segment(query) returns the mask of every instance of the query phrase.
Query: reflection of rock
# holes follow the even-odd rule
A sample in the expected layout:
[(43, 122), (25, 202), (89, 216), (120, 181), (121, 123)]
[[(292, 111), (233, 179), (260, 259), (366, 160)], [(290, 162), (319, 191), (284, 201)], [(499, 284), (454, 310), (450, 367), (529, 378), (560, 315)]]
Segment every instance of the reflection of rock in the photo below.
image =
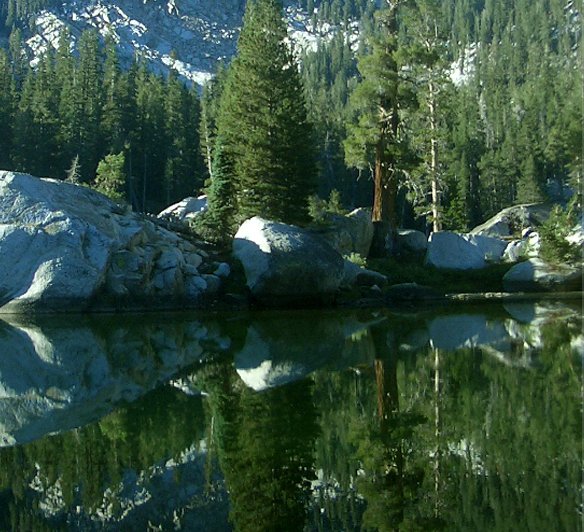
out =
[(439, 316), (431, 320), (428, 324), (428, 331), (431, 345), (435, 348), (447, 350), (453, 350), (491, 344), (498, 344), (509, 341), (507, 333), (502, 320), (489, 320), (482, 314), (462, 314), (461, 315)]
[(355, 336), (360, 331), (366, 330), (367, 324), (359, 322), (352, 317), (335, 314), (301, 313), (279, 313), (279, 314), (254, 320), (249, 326), (244, 346), (235, 356), (235, 364), (237, 372), (246, 385), (258, 391), (270, 388), (300, 379), (331, 360), (340, 358), (345, 350), (345, 340)]
[(82, 323), (40, 326), (28, 324), (13, 326), (0, 321), (0, 441), (0, 445), (29, 441), (48, 433), (66, 430), (85, 424), (107, 413), (118, 401), (130, 401), (169, 379), (181, 369), (206, 357), (203, 346), (214, 346), (220, 351), (225, 341), (213, 335), (200, 321), (174, 322), (168, 325), (140, 320), (122, 327), (105, 318)]

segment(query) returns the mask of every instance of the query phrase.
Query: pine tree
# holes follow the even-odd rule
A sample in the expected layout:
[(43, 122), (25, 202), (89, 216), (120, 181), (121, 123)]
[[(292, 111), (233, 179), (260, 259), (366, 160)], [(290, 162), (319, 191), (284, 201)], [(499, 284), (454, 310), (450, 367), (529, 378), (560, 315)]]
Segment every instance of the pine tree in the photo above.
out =
[(308, 220), (307, 198), (315, 189), (315, 167), (311, 129), (308, 123), (302, 87), (296, 63), (288, 46), (286, 28), (281, 14), (282, 6), (278, 0), (256, 0), (247, 4), (243, 27), (238, 44), (238, 53), (231, 67), (221, 101), (218, 132), (225, 140), (225, 151), (233, 161), (237, 200), (237, 216), (240, 221), (255, 215), (292, 223), (302, 223)]
[(77, 88), (81, 113), (81, 120), (78, 127), (79, 154), (82, 168), (82, 173), (84, 180), (89, 180), (94, 177), (98, 162), (101, 156), (101, 140), (99, 136), (102, 104), (102, 68), (101, 51), (99, 45), (99, 37), (96, 31), (89, 30), (83, 32), (79, 40), (79, 64), (77, 72), (78, 80)]
[(127, 108), (129, 96), (127, 90), (126, 78), (122, 74), (115, 43), (112, 38), (108, 36), (105, 42), (105, 59), (103, 69), (103, 102), (101, 111), (100, 132), (104, 149), (113, 153), (121, 151), (124, 147), (125, 141), (128, 133), (129, 119)]
[(367, 169), (372, 166), (374, 183), (373, 221), (387, 223), (391, 232), (396, 230), (398, 222), (397, 207), (396, 203), (400, 176), (409, 158), (408, 150), (400, 123), (399, 111), (404, 102), (399, 100), (404, 96), (403, 83), (400, 79), (400, 66), (398, 54), (398, 23), (397, 12), (402, 1), (393, 2), (388, 0), (384, 8), (376, 14), (376, 30), (370, 41), (370, 48), (367, 54), (359, 58), (358, 66), (362, 79), (351, 96), (351, 104), (356, 119), (347, 125), (348, 136), (345, 142), (345, 155), (347, 163), (360, 169)]
[(75, 61), (71, 52), (70, 34), (65, 28), (60, 35), (56, 56), (56, 89), (58, 93), (58, 111), (59, 123), (57, 137), (59, 147), (60, 165), (63, 170), (67, 169), (74, 158), (79, 158), (79, 133), (82, 119), (81, 110), (81, 105)]
[(109, 197), (116, 202), (121, 202), (125, 200), (127, 196), (126, 191), (125, 162), (124, 152), (106, 155), (104, 159), (99, 162), (97, 169), (97, 173), (94, 185), (96, 189)]
[(438, 0), (417, 0), (407, 5), (405, 22), (408, 39), (406, 50), (407, 63), (415, 79), (417, 98), (420, 106), (416, 113), (418, 121), (414, 133), (421, 155), (421, 179), (428, 182), (423, 184), (424, 196), (430, 190), (430, 204), (432, 227), (433, 231), (440, 231), (442, 224), (442, 209), (441, 192), (444, 187), (444, 182), (442, 178), (443, 168), (441, 157), (443, 151), (445, 134), (444, 123), (444, 94), (450, 88), (447, 75), (448, 61), (445, 33)]
[(235, 207), (234, 202), (235, 196), (234, 191), (232, 164), (225, 152), (222, 139), (218, 137), (214, 151), (213, 172), (210, 186), (207, 188), (208, 210), (204, 215), (203, 226), (204, 235), (214, 241), (224, 244), (228, 242), (234, 231), (234, 221)]
[(80, 168), (79, 157), (80, 156), (76, 155), (71, 162), (71, 165), (68, 169), (66, 175), (66, 181), (70, 183), (77, 184), (80, 182)]
[(202, 90), (200, 105), (201, 105), (199, 126), (200, 150), (205, 163), (207, 177), (212, 179), (213, 152), (217, 130), (217, 121), (220, 101), (228, 71), (222, 64), (220, 64), (214, 77), (205, 83)]
[(0, 124), (3, 124), (4, 131), (0, 138), (0, 168), (8, 170), (11, 166), (12, 138), (16, 99), (14, 84), (8, 57), (4, 50), (0, 48)]

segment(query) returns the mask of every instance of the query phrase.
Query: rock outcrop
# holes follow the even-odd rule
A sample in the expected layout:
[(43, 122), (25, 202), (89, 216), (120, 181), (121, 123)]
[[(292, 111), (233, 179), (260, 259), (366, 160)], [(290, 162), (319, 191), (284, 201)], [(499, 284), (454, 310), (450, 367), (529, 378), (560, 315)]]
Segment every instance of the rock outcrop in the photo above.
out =
[(198, 216), (206, 211), (208, 207), (207, 198), (206, 194), (196, 197), (188, 197), (166, 208), (158, 214), (159, 218), (175, 221), (187, 222), (194, 219)]
[(430, 234), (425, 261), (427, 265), (437, 268), (458, 270), (479, 269), (486, 267), (489, 262), (496, 262), (500, 261), (508, 244), (501, 239), (480, 235), (455, 233), (448, 231), (441, 231)]
[(315, 232), (325, 240), (337, 251), (342, 255), (345, 256), (355, 253), (364, 258), (368, 256), (373, 237), (373, 223), (371, 220), (371, 210), (366, 208), (359, 208), (354, 210), (345, 216), (338, 214), (326, 214), (325, 219), (326, 227)]
[(307, 230), (286, 224), (268, 221), (257, 216), (244, 222), (236, 233), (233, 245), (234, 255), (243, 265), (248, 286), (253, 297), (265, 304), (274, 305), (322, 303), (331, 299), (339, 288), (344, 276), (344, 262), (342, 256), (325, 241)]
[(471, 234), (488, 236), (498, 238), (507, 237), (520, 236), (525, 229), (540, 226), (549, 216), (552, 208), (548, 205), (539, 203), (537, 204), (528, 204), (518, 205), (506, 208), (501, 211), (487, 221), (471, 230)]
[(179, 301), (194, 305), (218, 285), (212, 273), (217, 267), (195, 241), (190, 241), (117, 204), (87, 187), (48, 179), (41, 179), (26, 174), (0, 171), (0, 312), (49, 311), (66, 311), (87, 309), (112, 304), (162, 306)]
[(397, 231), (396, 239), (397, 253), (401, 255), (422, 255), (426, 252), (428, 245), (428, 240), (426, 236), (423, 232), (411, 229), (403, 229)]
[(557, 266), (548, 264), (540, 259), (535, 258), (513, 265), (503, 278), (503, 286), (506, 291), (511, 292), (530, 292), (553, 291), (582, 291), (582, 267), (578, 267), (565, 265)]

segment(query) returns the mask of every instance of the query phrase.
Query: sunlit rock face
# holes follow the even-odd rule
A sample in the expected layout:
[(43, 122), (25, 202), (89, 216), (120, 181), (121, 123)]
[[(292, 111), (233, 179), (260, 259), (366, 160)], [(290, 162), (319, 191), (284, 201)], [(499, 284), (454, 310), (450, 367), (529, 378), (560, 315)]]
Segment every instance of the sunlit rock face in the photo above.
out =
[(505, 290), (511, 292), (532, 291), (582, 291), (582, 269), (581, 264), (579, 267), (564, 265), (554, 265), (548, 264), (538, 258), (533, 258), (517, 264), (508, 271), (503, 278), (503, 285)]
[(30, 441), (48, 433), (58, 432), (80, 426), (100, 418), (121, 401), (131, 401), (170, 379), (183, 368), (212, 358), (214, 353), (221, 352), (230, 344), (218, 331), (192, 320), (178, 323), (166, 324), (142, 318), (127, 319), (122, 326), (115, 317), (94, 323), (90, 320), (77, 317), (72, 324), (65, 321), (42, 324), (22, 322), (10, 324), (0, 320), (0, 446)]
[(508, 244), (500, 239), (481, 235), (467, 234), (461, 234), (449, 231), (441, 231), (430, 234), (425, 261), (427, 265), (441, 269), (468, 270), (485, 268), (489, 262), (496, 262), (500, 261)]
[(21, 312), (31, 310), (71, 311), (114, 300), (138, 304), (163, 305), (173, 298), (195, 302), (207, 293), (210, 279), (199, 273), (202, 263), (208, 262), (208, 255), (194, 244), (119, 205), (87, 187), (49, 179), (43, 179), (20, 173), (0, 171), (0, 312)]
[(201, 195), (197, 197), (188, 197), (166, 208), (158, 214), (159, 218), (175, 221), (186, 222), (192, 220), (201, 214), (207, 211), (208, 208), (207, 195)]
[[(60, 36), (64, 29), (68, 30), (74, 45), (82, 32), (89, 29), (95, 30), (103, 37), (109, 34), (117, 44), (122, 63), (128, 65), (139, 55), (152, 71), (166, 75), (172, 68), (185, 82), (201, 85), (215, 74), (218, 62), (228, 62), (234, 54), (245, 8), (246, 0), (101, 0), (97, 2), (88, 2), (84, 0), (68, 0), (61, 2), (55, 2), (36, 15), (22, 28), (28, 53), (32, 58), (33, 67), (37, 65), (41, 57), (50, 47), (57, 49)], [(309, 14), (300, 6), (300, 2), (285, 2), (284, 13), (290, 39), (298, 53), (304, 50), (315, 50), (320, 43), (331, 39), (338, 31), (345, 31), (355, 48), (358, 41), (359, 28), (357, 22), (350, 23), (348, 28), (323, 23), (315, 27)]]
[(370, 249), (373, 238), (374, 228), (371, 218), (371, 209), (367, 208), (358, 208), (345, 215), (339, 214), (323, 213), (323, 217), (325, 221), (324, 227), (316, 231), (323, 238), (336, 250), (344, 256), (354, 253), (358, 254), (362, 257), (367, 257)]
[(298, 303), (321, 302), (333, 296), (338, 289), (344, 277), (344, 265), (342, 256), (326, 242), (308, 231), (294, 226), (265, 220), (259, 217), (253, 217), (242, 224), (235, 236), (233, 247), (234, 256), (243, 264), (248, 286), (253, 296), (264, 303), (276, 306), (283, 303)]
[(540, 226), (549, 217), (550, 211), (550, 206), (546, 204), (525, 204), (509, 207), (504, 209), (482, 224), (472, 229), (471, 234), (500, 238), (507, 237), (521, 237), (524, 230)]

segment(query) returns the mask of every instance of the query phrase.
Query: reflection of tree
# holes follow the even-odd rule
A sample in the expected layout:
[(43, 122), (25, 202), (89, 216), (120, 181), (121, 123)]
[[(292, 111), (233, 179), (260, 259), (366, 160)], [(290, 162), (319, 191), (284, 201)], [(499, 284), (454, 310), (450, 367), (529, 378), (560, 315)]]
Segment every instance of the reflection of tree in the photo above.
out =
[[(439, 492), (434, 502), (438, 515), (454, 530), (582, 530), (578, 511), (581, 490), (582, 424), (580, 415), (581, 361), (571, 353), (569, 324), (558, 322), (542, 327), (543, 346), (535, 352), (531, 346), (512, 346), (515, 350), (530, 349), (535, 364), (531, 367), (510, 367), (499, 362), (478, 348), (447, 352), (428, 351), (425, 356), (419, 356), (415, 367), (410, 370), (403, 396), (420, 405), (429, 418), (439, 415), (438, 426), (425, 426), (417, 434), (423, 453), (434, 453), (435, 468), (439, 463), (438, 475), (424, 480), (423, 491), (428, 494), (434, 492), (438, 480)], [(435, 385), (436, 381), (440, 384), (437, 396)], [(434, 387), (429, 383), (434, 374)]]
[(357, 439), (357, 455), (361, 461), (363, 473), (358, 484), (359, 490), (367, 501), (367, 508), (363, 516), (363, 524), (366, 529), (385, 531), (417, 528), (425, 525), (426, 530), (431, 521), (424, 518), (416, 504), (418, 500), (418, 492), (424, 476), (423, 471), (413, 458), (411, 441), (415, 427), (424, 421), (425, 417), (411, 412), (401, 411), (398, 381), (398, 367), (397, 350), (390, 348), (385, 329), (373, 327), (371, 331), (376, 349), (376, 358), (374, 364), (376, 399), (376, 416), (372, 418), (354, 434)]
[[(201, 401), (200, 397), (189, 397), (171, 388), (163, 388), (149, 394), (134, 404), (109, 415), (97, 423), (59, 435), (49, 436), (28, 444), (0, 450), (0, 495), (6, 498), (7, 505), (0, 505), (0, 530), (42, 530), (42, 522), (54, 531), (65, 514), (72, 512), (79, 504), (87, 515), (104, 503), (113, 502), (124, 474), (130, 469), (140, 473), (163, 460), (178, 457), (180, 453), (200, 440), (204, 430)], [(45, 518), (38, 504), (51, 492), (62, 495), (63, 504), (55, 504), (55, 518)], [(10, 507), (11, 519), (32, 525), (9, 528), (1, 526)], [(104, 497), (108, 492), (113, 501), (105, 501)], [(112, 512), (117, 513), (114, 505)]]
[(258, 531), (303, 530), (310, 494), (310, 481), (314, 479), (314, 444), (317, 433), (316, 413), (312, 398), (312, 384), (308, 381), (294, 383), (259, 394), (245, 388), (241, 385), (231, 365), (215, 365), (204, 370), (202, 380), (209, 397), (214, 423), (220, 464), (230, 493), (231, 509), (230, 518), (237, 530)]

